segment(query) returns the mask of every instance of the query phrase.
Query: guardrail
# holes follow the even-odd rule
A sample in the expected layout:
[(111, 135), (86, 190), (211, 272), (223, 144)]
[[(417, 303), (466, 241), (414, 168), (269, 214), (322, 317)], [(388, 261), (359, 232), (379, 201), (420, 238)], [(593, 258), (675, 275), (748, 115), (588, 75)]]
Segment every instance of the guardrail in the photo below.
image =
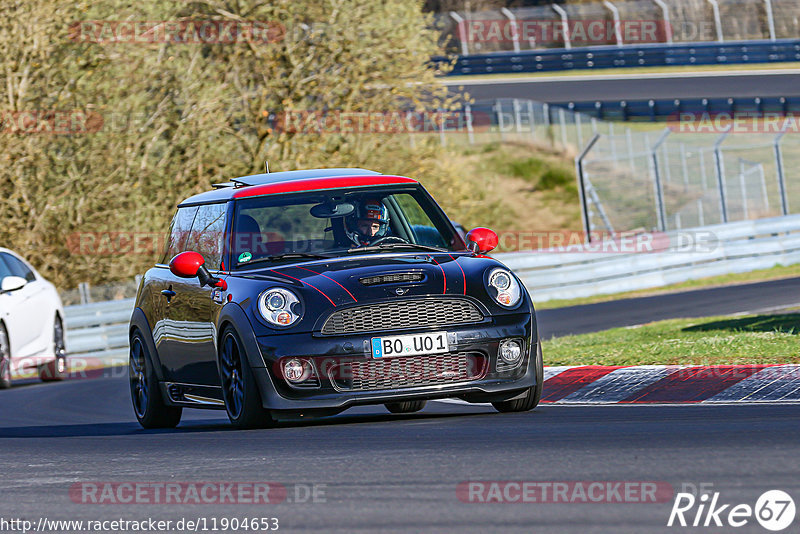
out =
[[(671, 44), (651, 44), (616, 46), (593, 46), (578, 48), (527, 50), (516, 52), (509, 51), (459, 56), (450, 75), (464, 75), (558, 71), (576, 69), (595, 69), (652, 66), (675, 66), (788, 62), (800, 60), (800, 39), (784, 39), (774, 41), (706, 42)], [(446, 61), (441, 56), (433, 61)]]
[(535, 301), (575, 298), (657, 287), (705, 277), (800, 263), (800, 215), (789, 216), (722, 224), (662, 234), (673, 242), (681, 243), (680, 236), (714, 236), (715, 240), (705, 242), (700, 251), (691, 246), (678, 247), (662, 251), (629, 253), (603, 252), (561, 252), (550, 250), (493, 255), (516, 272), (527, 286)]
[[(553, 299), (580, 297), (638, 289), (652, 288), (698, 278), (771, 267), (780, 264), (787, 265), (800, 262), (800, 214), (783, 217), (737, 222), (663, 234), (676, 242), (680, 235), (702, 235), (715, 237), (708, 250), (688, 251), (672, 248), (662, 252), (636, 253), (561, 252), (550, 250), (499, 254), (493, 255), (516, 272), (527, 286), (535, 301), (541, 302)], [(67, 306), (65, 310), (67, 334), (66, 341), (70, 356), (105, 365), (117, 365), (126, 363), (128, 347), (128, 323), (134, 303), (134, 298), (81, 305)]]

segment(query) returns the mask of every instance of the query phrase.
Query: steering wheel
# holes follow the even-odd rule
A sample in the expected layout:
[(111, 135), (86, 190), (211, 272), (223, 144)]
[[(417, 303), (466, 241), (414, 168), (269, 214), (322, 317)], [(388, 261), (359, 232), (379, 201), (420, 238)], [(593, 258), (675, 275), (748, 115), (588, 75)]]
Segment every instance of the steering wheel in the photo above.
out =
[(374, 246), (382, 244), (399, 243), (408, 243), (408, 241), (400, 237), (396, 236), (385, 236), (373, 242), (368, 246)]

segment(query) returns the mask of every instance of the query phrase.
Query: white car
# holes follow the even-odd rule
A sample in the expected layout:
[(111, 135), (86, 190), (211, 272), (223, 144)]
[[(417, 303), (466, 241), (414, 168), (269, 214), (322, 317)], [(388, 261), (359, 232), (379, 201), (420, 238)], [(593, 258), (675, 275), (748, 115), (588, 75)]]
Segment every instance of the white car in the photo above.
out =
[(45, 279), (26, 261), (8, 249), (0, 248), (0, 389), (9, 388), (13, 376), (35, 369), (43, 381), (60, 380), (66, 376), (67, 368), (62, 303), (54, 285)]

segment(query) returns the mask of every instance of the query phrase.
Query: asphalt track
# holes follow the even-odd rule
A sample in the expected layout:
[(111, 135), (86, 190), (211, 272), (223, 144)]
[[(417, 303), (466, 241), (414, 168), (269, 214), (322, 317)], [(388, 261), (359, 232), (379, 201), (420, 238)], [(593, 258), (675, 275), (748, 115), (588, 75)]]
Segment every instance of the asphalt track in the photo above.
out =
[[(382, 407), (359, 408), (323, 421), (281, 424), (277, 429), (233, 431), (219, 412), (194, 412), (174, 431), (142, 431), (134, 421), (124, 377), (18, 386), (0, 395), (0, 443), (3, 471), (0, 481), (0, 518), (24, 518), (37, 523), (40, 518), (82, 520), (277, 517), (284, 532), (670, 532), (666, 525), (672, 505), (672, 497), (657, 503), (473, 503), (460, 501), (455, 490), (464, 481), (651, 481), (668, 484), (675, 493), (688, 485), (712, 484), (722, 503), (754, 503), (768, 489), (783, 489), (797, 500), (800, 495), (800, 433), (796, 405), (692, 406), (617, 406), (573, 407), (546, 405), (524, 414), (498, 414), (488, 407), (434, 402), (421, 413), (408, 416), (389, 415)], [(288, 501), (278, 504), (86, 504), (69, 496), (71, 486), (85, 482), (204, 482), (278, 482), (288, 489)], [(305, 484), (317, 484), (317, 502), (289, 502), (306, 495)], [(765, 532), (753, 521), (736, 532)]]
[[(668, 485), (671, 493), (702, 485), (720, 493), (720, 503), (754, 503), (764, 491), (781, 488), (800, 502), (800, 429), (797, 404), (541, 406), (528, 414), (498, 414), (491, 407), (432, 401), (419, 415), (391, 415), (380, 406), (355, 408), (325, 420), (280, 423), (276, 429), (233, 431), (222, 412), (187, 411), (176, 430), (142, 431), (132, 413), (124, 368), (114, 368), (92, 379), (76, 379), (54, 384), (22, 383), (0, 394), (0, 445), (3, 474), (0, 478), (0, 519), (18, 518), (38, 522), (40, 518), (83, 520), (160, 520), (277, 517), (284, 532), (666, 532), (673, 497), (653, 503), (473, 503), (460, 500), (455, 490), (465, 481), (569, 481), (656, 482)], [(539, 312), (543, 334), (588, 331), (668, 317), (751, 311), (793, 304), (799, 278)], [(69, 490), (78, 483), (277, 482), (288, 490), (286, 502), (267, 504), (87, 504)], [(765, 532), (752, 521), (738, 532)], [(305, 499), (312, 484), (317, 488), (317, 501)]]
[(528, 78), (499, 78), (473, 81), (463, 78), (457, 81), (444, 79), (443, 83), (447, 84), (453, 92), (467, 92), (476, 100), (503, 98), (517, 98), (548, 102), (588, 101), (609, 100), (613, 101), (626, 100), (755, 97), (800, 97), (800, 73), (780, 71), (740, 71), (735, 72), (616, 75), (605, 75), (598, 73), (588, 76), (560, 76)]
[(592, 332), (617, 327), (631, 326), (673, 318), (688, 318), (750, 313), (766, 313), (790, 307), (800, 306), (800, 277), (779, 280), (735, 285), (618, 300), (586, 305), (539, 310), (537, 314), (540, 335), (545, 339), (559, 336)]

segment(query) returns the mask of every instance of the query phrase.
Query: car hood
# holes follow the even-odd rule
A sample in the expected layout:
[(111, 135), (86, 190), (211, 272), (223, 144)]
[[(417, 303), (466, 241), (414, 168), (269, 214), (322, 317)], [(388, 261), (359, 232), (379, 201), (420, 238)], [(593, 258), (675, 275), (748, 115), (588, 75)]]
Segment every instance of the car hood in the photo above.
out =
[[(251, 277), (273, 280), (281, 279), (289, 284), (305, 286), (305, 294), (312, 293), (336, 306), (348, 305), (358, 302), (400, 296), (404, 297), (436, 295), (463, 295), (475, 292), (477, 283), (482, 285), (482, 277), (479, 273), (491, 264), (498, 264), (489, 258), (477, 258), (467, 253), (439, 253), (387, 254), (383, 253), (298, 263), (271, 268)], [(392, 275), (412, 276), (413, 280), (397, 280)]]

